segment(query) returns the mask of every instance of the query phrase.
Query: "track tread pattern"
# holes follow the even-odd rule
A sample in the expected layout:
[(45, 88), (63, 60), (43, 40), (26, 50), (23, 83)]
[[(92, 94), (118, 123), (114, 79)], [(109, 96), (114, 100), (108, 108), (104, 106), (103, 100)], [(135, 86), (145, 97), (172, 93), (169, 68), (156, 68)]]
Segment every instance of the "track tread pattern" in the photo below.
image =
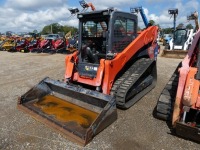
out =
[(179, 76), (178, 68), (181, 66), (181, 62), (176, 69), (168, 82), (161, 93), (157, 103), (156, 110), (156, 117), (163, 120), (168, 121), (170, 121), (172, 118), (173, 109), (175, 101), (177, 91)]
[[(123, 108), (124, 108), (124, 106), (127, 102), (126, 98), (129, 91), (133, 87), (134, 83), (136, 83), (141, 76), (148, 68), (152, 63), (154, 60), (147, 58), (142, 58), (138, 60), (121, 76), (121, 77), (117, 79), (113, 85), (111, 92), (111, 94), (115, 96), (116, 97), (117, 105), (118, 107)], [(143, 90), (140, 88), (133, 88), (133, 92), (139, 93), (139, 92)], [(133, 105), (132, 103), (131, 105)], [(127, 109), (126, 107), (125, 109)]]

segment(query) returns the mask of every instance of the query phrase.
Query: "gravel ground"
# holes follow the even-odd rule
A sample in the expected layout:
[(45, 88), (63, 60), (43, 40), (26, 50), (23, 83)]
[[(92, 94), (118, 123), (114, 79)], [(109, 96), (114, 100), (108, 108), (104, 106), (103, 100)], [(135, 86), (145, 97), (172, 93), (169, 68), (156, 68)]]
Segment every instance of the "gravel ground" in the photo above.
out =
[(160, 93), (171, 76), (176, 67), (181, 60), (177, 59), (170, 59), (158, 57), (157, 69), (158, 71), (158, 77), (157, 86), (130, 109), (124, 111), (118, 109), (118, 118), (115, 122), (100, 133), (85, 147), (81, 147), (76, 144), (69, 141), (53, 130), (37, 121), (28, 115), (16, 109), (17, 97), (23, 94), (42, 79), (47, 76), (56, 80), (63, 79), (65, 70), (65, 65), (64, 63), (65, 55), (57, 54), (53, 55), (41, 54), (34, 54), (12, 53), (4, 52), (0, 51), (0, 63), (1, 67), (0, 72), (0, 137), (0, 149), (4, 150), (7, 149), (23, 150), (24, 149), (29, 150), (37, 149), (46, 150), (51, 149), (55, 150), (64, 149), (114, 149), (149, 150), (153, 149), (160, 150), (175, 150), (180, 149), (191, 150), (200, 149), (200, 145), (194, 142), (193, 142), (179, 138), (171, 134), (170, 130), (166, 122), (153, 118), (153, 111)]

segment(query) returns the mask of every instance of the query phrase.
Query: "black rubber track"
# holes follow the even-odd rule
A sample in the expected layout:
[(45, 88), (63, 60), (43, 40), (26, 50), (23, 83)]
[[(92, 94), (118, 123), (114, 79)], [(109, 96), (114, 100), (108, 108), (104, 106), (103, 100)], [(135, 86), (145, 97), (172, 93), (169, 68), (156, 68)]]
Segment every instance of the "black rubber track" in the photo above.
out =
[(118, 107), (123, 109), (127, 109), (133, 105), (142, 97), (153, 88), (155, 87), (156, 77), (157, 79), (156, 66), (156, 61), (148, 58), (142, 58), (134, 62), (134, 63), (125, 73), (114, 82), (111, 92), (111, 95), (114, 95), (116, 98), (117, 105)]
[(179, 76), (178, 68), (180, 68), (181, 64), (181, 62), (176, 69), (168, 82), (161, 93), (157, 103), (156, 110), (156, 117), (163, 120), (168, 121), (170, 121), (172, 118), (173, 109), (176, 96), (178, 84)]

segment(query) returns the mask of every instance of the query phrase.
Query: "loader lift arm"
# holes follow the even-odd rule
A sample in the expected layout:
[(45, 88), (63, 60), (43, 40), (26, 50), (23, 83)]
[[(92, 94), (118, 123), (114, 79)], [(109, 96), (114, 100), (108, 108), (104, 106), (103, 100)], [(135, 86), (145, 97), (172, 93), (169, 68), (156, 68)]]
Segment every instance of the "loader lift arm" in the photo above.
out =
[(195, 30), (198, 31), (199, 29), (199, 25), (200, 27), (199, 23), (198, 12), (196, 11), (189, 16), (187, 16), (187, 19), (188, 21), (193, 20), (195, 21), (195, 27), (196, 25)]

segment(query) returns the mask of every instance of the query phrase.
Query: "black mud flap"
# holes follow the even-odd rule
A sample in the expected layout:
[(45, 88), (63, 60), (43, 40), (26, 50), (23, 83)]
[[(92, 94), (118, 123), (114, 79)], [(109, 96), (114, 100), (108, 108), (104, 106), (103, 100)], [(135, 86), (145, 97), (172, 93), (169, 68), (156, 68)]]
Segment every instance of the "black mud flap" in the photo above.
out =
[(176, 133), (177, 135), (186, 139), (189, 139), (197, 142), (200, 143), (200, 130), (199, 128), (190, 126), (184, 123), (178, 122), (176, 124), (175, 131), (176, 129)]
[(92, 138), (116, 120), (117, 118), (116, 101), (114, 97), (90, 90), (76, 86), (67, 84), (63, 82), (53, 80), (49, 78), (45, 78), (38, 84), (23, 95), (18, 99), (18, 105), (17, 105), (20, 110), (24, 111), (32, 116), (37, 120), (57, 130), (66, 137), (73, 141), (78, 143), (83, 146), (92, 140)]

